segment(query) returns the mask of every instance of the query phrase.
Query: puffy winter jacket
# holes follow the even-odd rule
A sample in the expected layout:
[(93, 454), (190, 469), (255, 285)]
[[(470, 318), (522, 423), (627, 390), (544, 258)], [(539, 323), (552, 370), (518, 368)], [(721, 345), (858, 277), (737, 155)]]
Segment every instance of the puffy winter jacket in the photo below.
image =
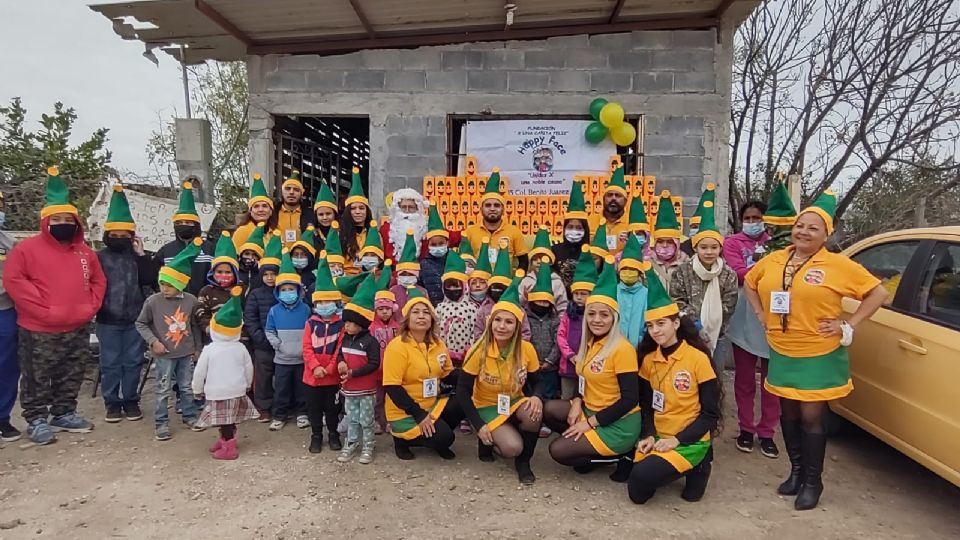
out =
[(427, 291), (428, 297), (433, 306), (437, 306), (444, 299), (442, 283), (442, 276), (446, 262), (446, 254), (442, 257), (436, 257), (428, 255), (420, 261), (420, 273), (418, 283)]
[(274, 293), (278, 303), (270, 309), (267, 319), (266, 332), (267, 338), (275, 350), (274, 363), (285, 365), (303, 364), (303, 336), (306, 324), (311, 315), (311, 308), (302, 301), (302, 287), (298, 290), (301, 294), (301, 299), (294, 304), (289, 306), (279, 302), (279, 288), (275, 288)]
[(249, 292), (246, 298), (244, 310), (244, 326), (255, 349), (273, 353), (274, 349), (267, 339), (265, 330), (270, 309), (277, 304), (274, 287), (264, 285)]
[(621, 331), (635, 349), (645, 333), (645, 315), (648, 291), (645, 286), (639, 282), (629, 287), (620, 282), (617, 287), (617, 300), (619, 305), (620, 321), (620, 327)]
[(147, 297), (151, 294), (152, 262), (149, 255), (137, 256), (131, 249), (118, 252), (108, 248), (98, 251), (97, 255), (106, 279), (106, 288), (103, 303), (97, 314), (97, 323), (116, 325), (129, 325), (135, 322)]

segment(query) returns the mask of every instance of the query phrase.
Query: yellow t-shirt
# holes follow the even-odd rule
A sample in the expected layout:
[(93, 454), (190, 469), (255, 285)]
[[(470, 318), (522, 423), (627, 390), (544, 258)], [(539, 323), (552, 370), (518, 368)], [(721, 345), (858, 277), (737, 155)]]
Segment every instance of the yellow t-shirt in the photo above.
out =
[[(345, 275), (351, 276), (354, 275), (358, 275), (361, 271), (361, 267), (359, 263), (359, 258), (356, 260), (349, 259), (345, 261), (343, 266)], [(368, 230), (365, 230), (358, 233), (356, 237), (357, 251), (358, 256), (365, 242)]]
[(281, 205), (279, 210), (276, 230), (280, 233), (281, 240), (285, 248), (288, 248), (299, 239), (302, 231), (300, 230), (301, 208), (299, 207), (292, 211)]
[(763, 257), (745, 277), (745, 285), (757, 291), (767, 317), (767, 336), (770, 347), (782, 355), (794, 357), (810, 357), (824, 355), (837, 349), (840, 345), (841, 336), (824, 337), (817, 330), (820, 320), (839, 318), (842, 312), (842, 298), (846, 297), (861, 300), (872, 290), (880, 284), (880, 280), (867, 271), (864, 267), (843, 255), (831, 253), (823, 248), (816, 254), (796, 273), (790, 288), (790, 311), (786, 333), (781, 328), (781, 315), (770, 313), (771, 292), (783, 291), (784, 269), (793, 252), (792, 246)]
[[(485, 355), (479, 350), (475, 351), (464, 363), (462, 368), (465, 373), (477, 376), (474, 387), (473, 398), (474, 405), (479, 408), (497, 405), (498, 394), (507, 394), (514, 400), (522, 397), (522, 385), (518, 383), (523, 373), (512, 374), (508, 373), (510, 364), (509, 360), (501, 360), (499, 348), (493, 342)], [(539, 371), (539, 362), (537, 354), (532, 344), (526, 341), (520, 341), (523, 365), (520, 369), (528, 373)], [(480, 369), (480, 359), (485, 356), (483, 375), (479, 377)]]
[(585, 406), (593, 412), (597, 412), (610, 406), (620, 399), (620, 389), (617, 376), (624, 373), (638, 373), (638, 363), (636, 351), (625, 338), (620, 338), (605, 360), (597, 359), (598, 355), (605, 345), (607, 338), (605, 337), (590, 344), (585, 359), (576, 366), (577, 375), (584, 377), (584, 390), (583, 401)]
[[(492, 233), (485, 228), (481, 222), (467, 228), (463, 234), (470, 243), (473, 252), (476, 256), (480, 256), (479, 252), (484, 237), (490, 237), (489, 247), (491, 251), (499, 249), (501, 239), (504, 240), (511, 257), (518, 257), (528, 253), (527, 246), (522, 233), (518, 227), (509, 224), (504, 220), (499, 228)], [(495, 265), (496, 259), (491, 257), (491, 266)]]
[[(613, 224), (607, 222), (602, 214), (593, 214), (589, 216), (588, 221), (591, 235), (595, 235), (601, 224), (606, 224), (607, 243), (608, 249), (612, 254), (616, 254), (622, 251), (625, 245), (626, 233), (630, 233), (628, 214), (626, 208), (624, 214)], [(617, 244), (613, 250), (608, 248), (614, 241)], [(592, 242), (592, 238), (587, 239)], [(623, 233), (623, 238), (620, 237)]]
[[(439, 398), (435, 397), (427, 398), (423, 397), (423, 381), (432, 378), (441, 379), (449, 375), (453, 367), (447, 348), (442, 342), (433, 342), (428, 351), (426, 345), (417, 343), (411, 339), (399, 337), (390, 341), (383, 354), (383, 386), (400, 385), (422, 409), (429, 411), (433, 408)], [(410, 416), (395, 404), (388, 395), (385, 402), (385, 412), (387, 420), (393, 422)]]
[[(231, 235), (235, 248), (238, 252), (238, 256), (241, 247), (249, 238), (256, 226), (256, 222), (251, 221), (246, 224), (239, 226)], [(268, 230), (265, 235), (265, 241), (272, 233)]]
[[(675, 436), (696, 419), (700, 412), (699, 389), (700, 384), (716, 379), (716, 375), (708, 357), (698, 349), (684, 342), (666, 359), (659, 349), (646, 356), (639, 370), (639, 376), (649, 382), (653, 390), (662, 392), (664, 396), (664, 412), (655, 411), (655, 424), (657, 435), (663, 438)], [(700, 440), (710, 440), (709, 431)], [(644, 407), (652, 405), (645, 403)]]

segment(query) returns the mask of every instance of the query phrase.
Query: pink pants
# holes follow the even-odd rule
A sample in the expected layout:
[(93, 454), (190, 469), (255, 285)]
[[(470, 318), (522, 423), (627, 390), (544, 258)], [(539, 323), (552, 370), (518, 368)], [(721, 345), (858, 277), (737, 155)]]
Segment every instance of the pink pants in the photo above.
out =
[[(741, 432), (755, 433), (759, 438), (773, 438), (780, 414), (780, 405), (779, 398), (768, 392), (763, 385), (767, 375), (768, 359), (760, 358), (733, 344), (733, 351), (735, 363), (734, 391), (738, 412), (739, 427)], [(755, 422), (756, 373), (759, 358), (761, 378), (760, 383), (760, 420)]]

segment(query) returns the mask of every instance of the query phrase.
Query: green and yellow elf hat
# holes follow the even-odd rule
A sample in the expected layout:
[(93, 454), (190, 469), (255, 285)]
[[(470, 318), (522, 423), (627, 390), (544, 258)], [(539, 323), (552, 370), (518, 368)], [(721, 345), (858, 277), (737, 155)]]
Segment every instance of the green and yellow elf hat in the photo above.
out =
[(264, 245), (265, 229), (266, 230), (264, 222), (258, 223), (245, 242), (240, 247), (238, 254), (248, 250), (255, 252), (259, 257), (263, 258), (265, 253)]
[(586, 302), (586, 306), (592, 303), (601, 303), (611, 308), (619, 314), (619, 304), (617, 298), (617, 274), (614, 265), (614, 258), (611, 254), (605, 257), (603, 266), (596, 284)]
[(414, 238), (414, 230), (409, 228), (406, 232), (406, 236), (397, 267), (397, 271), (420, 271), (419, 254), (417, 243)]
[(575, 291), (580, 290), (589, 292), (593, 290), (598, 279), (595, 262), (589, 246), (584, 244), (575, 269), (571, 286), (571, 291)]
[(269, 196), (263, 182), (262, 177), (259, 173), (254, 174), (250, 189), (247, 203), (249, 208), (258, 202), (266, 202), (272, 209), (274, 206), (274, 201)]
[(715, 210), (714, 203), (708, 200), (704, 202), (704, 207), (701, 216), (700, 226), (697, 233), (692, 239), (692, 246), (696, 246), (700, 241), (706, 238), (712, 238), (718, 241), (722, 246), (724, 242), (724, 238), (717, 227), (715, 219)]
[(328, 262), (330, 263), (343, 265), (345, 262), (339, 235), (339, 222), (333, 221), (329, 230), (325, 243), (325, 248), (327, 255)]
[(193, 185), (190, 180), (183, 182), (179, 196), (178, 207), (171, 221), (191, 221), (199, 223), (200, 219), (196, 208), (193, 190)]
[(296, 247), (301, 247), (314, 256), (316, 255), (316, 249), (314, 244), (315, 236), (315, 228), (311, 223), (301, 234), (300, 238), (290, 246), (290, 250)]
[(193, 241), (185, 246), (178, 254), (159, 270), (158, 281), (172, 286), (178, 290), (183, 291), (189, 283), (191, 276), (192, 265), (195, 259), (201, 252), (200, 247), (203, 241), (197, 236)]
[(366, 277), (372, 274), (369, 272), (362, 272), (362, 273), (350, 276), (345, 275), (335, 278), (334, 283), (341, 294), (343, 302), (348, 302), (354, 294), (356, 294), (357, 289)]
[(621, 163), (613, 172), (610, 180), (604, 190), (604, 194), (612, 191), (620, 194), (625, 197), (629, 196), (625, 180), (625, 175), (624, 167)]
[(478, 262), (472, 250), (472, 246), (470, 242), (467, 238), (463, 238), (459, 243), (458, 252), (461, 258), (465, 261), (470, 261), (476, 266), (477, 262)]
[(104, 226), (104, 231), (128, 231), (133, 232), (137, 229), (132, 216), (127, 198), (123, 190), (122, 184), (118, 184), (114, 185)]
[(602, 223), (595, 232), (592, 240), (590, 246), (592, 253), (603, 258), (610, 254), (607, 245), (607, 233), (606, 224)]
[(428, 240), (434, 237), (441, 237), (449, 239), (449, 233), (445, 228), (434, 201), (430, 201), (428, 212), (428, 230), (426, 234), (426, 239)]
[(467, 281), (468, 277), (466, 273), (466, 265), (461, 255), (454, 251), (450, 251), (447, 256), (444, 269), (441, 280), (445, 281), (449, 279), (455, 279), (461, 281)]
[(567, 208), (564, 214), (564, 219), (579, 219), (584, 220), (588, 219), (586, 209), (582, 182), (573, 179), (569, 198)]
[(334, 283), (326, 257), (325, 252), (321, 251), (320, 260), (315, 275), (316, 278), (311, 298), (314, 303), (329, 301), (340, 301), (341, 295)]
[(46, 197), (45, 204), (40, 213), (42, 219), (54, 214), (61, 213), (69, 213), (79, 217), (78, 209), (69, 201), (69, 190), (65, 182), (59, 175), (59, 169), (56, 165), (47, 168)]
[(303, 185), (300, 179), (300, 171), (296, 169), (293, 169), (290, 176), (281, 184), (281, 189), (285, 188), (288, 186), (294, 186), (298, 188), (303, 192)]
[(337, 202), (335, 196), (327, 183), (328, 182), (321, 181), (319, 190), (313, 207), (315, 211), (320, 208), (328, 208), (336, 212), (338, 209)]
[(555, 256), (551, 248), (552, 246), (550, 238), (549, 231), (545, 226), (541, 225), (536, 234), (533, 247), (529, 254), (530, 259), (542, 255), (548, 257), (551, 265), (555, 260)]
[(499, 311), (506, 311), (514, 315), (520, 321), (524, 320), (525, 313), (521, 306), (519, 291), (519, 287), (522, 280), (525, 275), (523, 271), (518, 269), (509, 285), (501, 295), (499, 300), (494, 305), (491, 311), (491, 316)]
[(373, 273), (369, 273), (364, 279), (351, 299), (344, 308), (344, 310), (350, 310), (360, 315), (369, 321), (373, 321), (374, 317), (375, 301), (375, 297), (377, 290), (377, 281)]
[(436, 316), (432, 305), (427, 297), (416, 287), (411, 287), (407, 289), (407, 301), (401, 309), (401, 315), (405, 317), (414, 306), (418, 304), (422, 304), (428, 307), (435, 318)]
[(651, 267), (651, 263), (644, 260), (642, 247), (636, 236), (632, 234), (628, 236), (621, 258), (619, 265), (619, 269), (630, 268), (640, 271), (645, 271)]
[[(486, 236), (482, 238), (482, 243), (480, 248), (478, 257), (476, 259), (476, 265), (474, 270), (470, 275), (470, 279), (483, 279), (489, 281), (492, 277), (493, 272), (490, 259), (489, 258), (489, 246), (490, 238)], [(469, 240), (465, 239), (464, 240), (469, 244)]]
[(646, 213), (643, 203), (642, 198), (638, 197), (632, 197), (630, 204), (628, 218), (628, 229), (633, 233), (645, 232), (650, 233), (650, 226), (647, 220)]
[(492, 276), (487, 282), (491, 285), (499, 284), (500, 285), (509, 286), (511, 282), (512, 268), (509, 251), (505, 245), (501, 245), (497, 257)]
[(345, 207), (348, 207), (354, 203), (362, 203), (365, 205), (369, 206), (369, 201), (363, 190), (362, 184), (360, 176), (360, 171), (358, 167), (352, 167), (352, 174), (351, 187), (345, 202)]
[(241, 286), (234, 286), (230, 292), (231, 296), (229, 300), (218, 309), (213, 316), (210, 323), (210, 331), (229, 337), (235, 337), (240, 335), (243, 325), (243, 311), (241, 301), (241, 297), (243, 290)]
[(502, 205), (504, 202), (504, 198), (500, 191), (500, 169), (495, 167), (492, 171), (487, 182), (485, 190), (481, 198), (481, 204), (488, 199), (498, 200)]
[(211, 263), (211, 269), (222, 263), (229, 263), (235, 270), (238, 268), (237, 253), (236, 248), (233, 242), (229, 231), (222, 231), (221, 235), (217, 242), (215, 249), (214, 257)]
[(376, 220), (372, 220), (366, 234), (364, 244), (359, 252), (359, 256), (361, 257), (367, 254), (373, 254), (378, 256), (381, 260), (384, 259), (384, 253), (381, 238)]
[(810, 206), (801, 211), (798, 217), (808, 213), (813, 213), (821, 217), (824, 221), (826, 225), (828, 235), (832, 234), (834, 230), (834, 220), (836, 209), (837, 200), (833, 191), (828, 189), (821, 194)]
[(293, 283), (298, 285), (302, 285), (302, 278), (293, 265), (289, 249), (283, 249), (279, 273), (276, 279), (276, 285), (279, 286), (285, 283)]
[(664, 190), (661, 194), (657, 215), (657, 217), (652, 235), (654, 241), (667, 238), (676, 239), (681, 239), (680, 223), (678, 223), (671, 196), (669, 191)]
[(528, 302), (539, 301), (546, 301), (552, 304), (556, 301), (553, 293), (552, 278), (552, 271), (550, 265), (550, 259), (544, 255), (536, 275), (536, 281), (534, 286), (528, 294)]
[(689, 222), (691, 226), (696, 226), (701, 222), (705, 208), (705, 203), (710, 202), (711, 206), (715, 205), (715, 200), (716, 194), (715, 189), (716, 187), (714, 183), (708, 183), (699, 200), (698, 205), (693, 215), (690, 219)]
[(390, 289), (390, 283), (392, 274), (393, 260), (387, 259), (384, 263), (384, 265), (377, 283), (377, 291), (375, 296), (375, 300), (388, 300), (392, 302), (396, 302), (396, 296)]
[(272, 266), (276, 267), (273, 271), (279, 271), (279, 267), (281, 263), (282, 251), (282, 241), (279, 235), (273, 234), (270, 235), (265, 247), (264, 254), (259, 263), (260, 270), (263, 271), (269, 269), (265, 267)]
[(677, 305), (671, 298), (656, 272), (652, 269), (646, 271), (646, 284), (648, 289), (647, 304), (647, 308), (645, 312), (645, 320), (649, 322), (679, 314), (679, 309)]
[(763, 220), (765, 224), (777, 226), (792, 226), (795, 222), (797, 218), (797, 213), (789, 194), (785, 184), (781, 181), (776, 184), (772, 193), (767, 206), (767, 211), (764, 213)]

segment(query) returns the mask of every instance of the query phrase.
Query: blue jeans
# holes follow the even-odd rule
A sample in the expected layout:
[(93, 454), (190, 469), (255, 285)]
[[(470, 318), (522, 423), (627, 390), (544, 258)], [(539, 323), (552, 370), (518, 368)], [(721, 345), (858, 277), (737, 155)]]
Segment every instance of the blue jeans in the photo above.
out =
[(175, 382), (178, 388), (177, 395), (181, 403), (182, 411), (181, 416), (184, 421), (197, 419), (198, 413), (192, 389), (193, 365), (191, 357), (182, 357), (180, 358), (156, 358), (156, 396), (155, 425), (160, 426), (168, 423), (168, 402)]
[(123, 326), (98, 323), (96, 329), (100, 350), (101, 389), (104, 402), (107, 406), (139, 402), (138, 385), (146, 345), (133, 324)]
[(275, 364), (274, 381), (273, 418), (281, 420), (289, 420), (290, 418), (306, 414), (305, 385), (302, 381), (303, 377), (304, 363), (292, 365)]
[(14, 308), (0, 310), (0, 422), (9, 421), (11, 412), (16, 400), (20, 374), (17, 354), (18, 332), (16, 321), (16, 313)]

